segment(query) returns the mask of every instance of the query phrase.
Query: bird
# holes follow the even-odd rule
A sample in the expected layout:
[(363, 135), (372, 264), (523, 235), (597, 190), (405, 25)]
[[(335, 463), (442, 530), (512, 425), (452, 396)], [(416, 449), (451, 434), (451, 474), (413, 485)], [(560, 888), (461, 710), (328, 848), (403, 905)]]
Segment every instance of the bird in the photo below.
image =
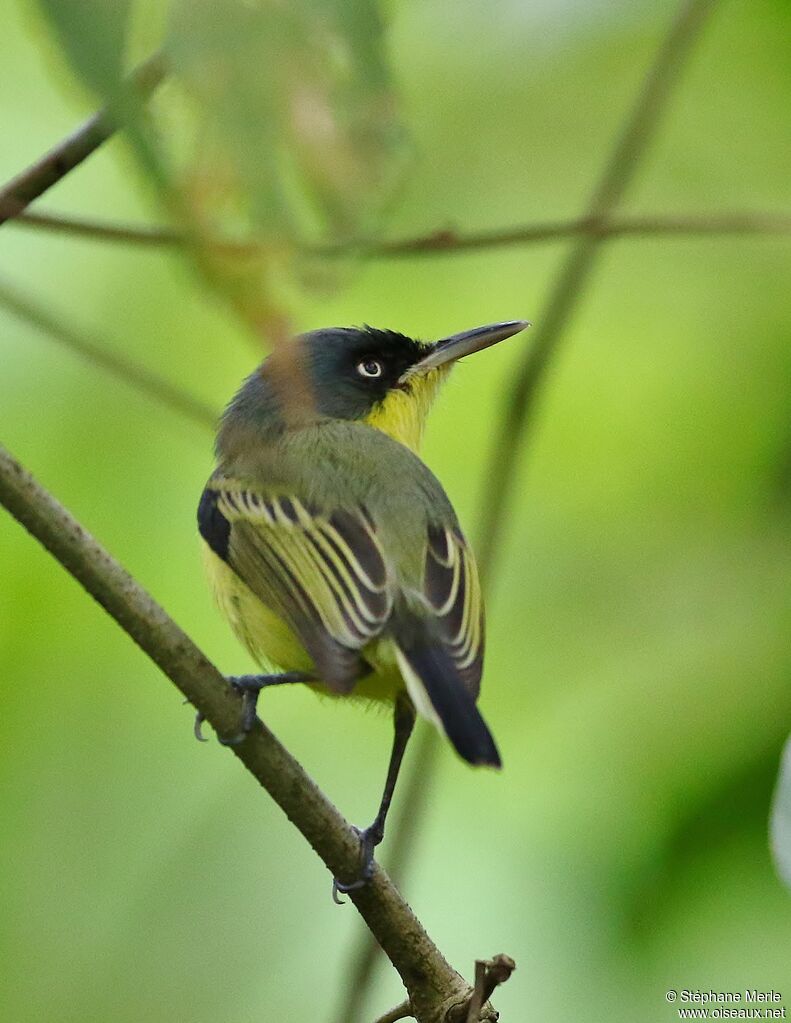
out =
[(263, 673), (228, 678), (244, 699), (239, 732), (220, 741), (240, 743), (256, 725), (258, 696), (265, 687), (302, 684), (322, 694), (393, 705), (393, 741), (383, 794), (374, 823), (360, 831), (360, 873), (350, 880), (333, 879), (333, 898), (361, 887), (373, 877), (375, 848), (381, 843), (398, 774), (417, 714), (435, 724), (465, 762), (499, 768), (502, 758), (477, 705), (484, 655), (484, 611), (476, 560), (444, 488), (419, 455), (426, 417), (454, 363), (525, 330), (529, 321), (515, 320), (486, 325), (427, 342), (387, 329), (343, 327), (316, 329), (278, 346), (242, 384), (221, 417), (215, 445), (216, 467), (201, 494), (197, 517), (206, 568), (220, 610)]

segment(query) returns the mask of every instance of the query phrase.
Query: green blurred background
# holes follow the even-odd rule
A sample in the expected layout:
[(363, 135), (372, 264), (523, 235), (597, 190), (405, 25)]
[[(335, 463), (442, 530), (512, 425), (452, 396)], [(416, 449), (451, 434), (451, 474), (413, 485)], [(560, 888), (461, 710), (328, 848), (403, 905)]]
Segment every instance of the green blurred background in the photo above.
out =
[[(438, 946), (469, 977), (474, 958), (505, 950), (519, 970), (495, 998), (504, 1020), (672, 1020), (667, 988), (775, 988), (791, 1003), (791, 906), (770, 862), (765, 828), (781, 746), (791, 726), (791, 380), (789, 242), (781, 238), (627, 239), (609, 243), (555, 363), (518, 479), (489, 608), (489, 649), (481, 704), (504, 753), (503, 774), (470, 771), (444, 749), (405, 892)], [(331, 1020), (360, 919), (331, 903), (327, 872), (265, 794), (224, 749), (192, 741), (190, 708), (121, 631), (6, 514), (0, 516), (0, 899), (0, 1016), (8, 1021), (173, 1021)], [(476, 229), (578, 215), (676, 3), (392, 0), (386, 37), (411, 159), (386, 226), (394, 236), (452, 226)], [(0, 308), (0, 424), (3, 442), (115, 553), (225, 671), (253, 668), (211, 603), (201, 572), (194, 518), (197, 497), (212, 466), (211, 435), (92, 368)], [(780, 0), (722, 3), (697, 50), (624, 210), (657, 213), (789, 208), (790, 6)], [(9, 224), (0, 233), (0, 271), (116, 352), (146, 363), (218, 409), (259, 356), (245, 331), (178, 253), (75, 239)], [(302, 293), (294, 328), (367, 322), (429, 337), (498, 319), (537, 316), (567, 242), (486, 252), (364, 264), (328, 288)], [(78, 84), (37, 8), (6, 0), (0, 80), (0, 179), (8, 179), (69, 131), (98, 101)], [(308, 692), (275, 690), (262, 701), (265, 719), (351, 820), (366, 823), (377, 801), (391, 730), (386, 718), (316, 701)], [(460, 368), (433, 414), (425, 451), (472, 535), (502, 395), (531, 338), (525, 334)], [(41, 207), (101, 218), (155, 221), (163, 216), (125, 141), (116, 139), (48, 194)], [(398, 977), (380, 970), (364, 1020), (402, 999)]]

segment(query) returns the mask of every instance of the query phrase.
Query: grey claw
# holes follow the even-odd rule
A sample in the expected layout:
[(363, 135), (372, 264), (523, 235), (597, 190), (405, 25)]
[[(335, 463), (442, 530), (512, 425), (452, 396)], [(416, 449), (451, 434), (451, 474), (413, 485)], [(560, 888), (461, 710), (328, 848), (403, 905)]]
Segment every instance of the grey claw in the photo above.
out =
[(209, 740), (203, 735), (201, 727), (205, 719), (204, 715), (200, 712), (197, 712), (195, 717), (194, 726), (194, 734), (196, 739), (201, 742), (208, 742)]
[(355, 881), (348, 883), (341, 882), (337, 878), (333, 878), (332, 897), (336, 905), (344, 905), (344, 900), (339, 898), (339, 893), (344, 894), (359, 890), (369, 883), (373, 876), (375, 863), (373, 856), (373, 852), (376, 842), (372, 837), (370, 829), (362, 830), (352, 824), (354, 831), (360, 839), (361, 867), (360, 875)]
[[(205, 743), (210, 741), (202, 732), (202, 725), (205, 721), (205, 717), (201, 712), (197, 712), (195, 718), (193, 729), (195, 737), (198, 741)], [(246, 737), (248, 731), (242, 731), (233, 736), (226, 738), (218, 736), (218, 742), (223, 745), (228, 746), (235, 746), (241, 743)]]

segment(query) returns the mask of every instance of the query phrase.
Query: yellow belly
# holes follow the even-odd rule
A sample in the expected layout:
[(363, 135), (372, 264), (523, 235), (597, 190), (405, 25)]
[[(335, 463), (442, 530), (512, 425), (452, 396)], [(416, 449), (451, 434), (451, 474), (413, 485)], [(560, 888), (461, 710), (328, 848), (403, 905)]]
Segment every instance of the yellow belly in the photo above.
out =
[[(282, 618), (267, 608), (226, 563), (214, 553), (206, 543), (201, 541), (205, 566), (217, 604), (229, 622), (236, 636), (245, 646), (264, 672), (274, 674), (286, 671), (303, 671), (310, 674), (314, 669), (313, 663), (297, 636)], [(361, 653), (374, 670), (356, 684), (350, 696), (373, 701), (392, 701), (405, 686), (397, 665), (394, 646), (388, 638), (374, 640)], [(323, 693), (338, 696), (320, 682), (310, 685)]]

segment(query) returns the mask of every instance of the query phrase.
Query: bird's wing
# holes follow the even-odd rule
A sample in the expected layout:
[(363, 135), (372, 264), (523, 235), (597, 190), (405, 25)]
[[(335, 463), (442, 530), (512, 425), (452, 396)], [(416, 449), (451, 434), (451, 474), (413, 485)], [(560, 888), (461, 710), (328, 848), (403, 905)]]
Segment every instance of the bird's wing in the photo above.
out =
[(325, 512), (312, 507), (294, 495), (266, 494), (247, 484), (218, 480), (205, 489), (198, 518), (203, 537), (265, 605), (281, 616), (297, 635), (312, 658), (321, 680), (338, 691), (349, 691), (364, 669), (358, 652), (383, 630), (393, 608), (393, 590), (387, 564), (372, 521), (362, 507)]
[(484, 647), (484, 620), (483, 603), (476, 563), (472, 551), (458, 527), (445, 525), (429, 526), (427, 541), (423, 582), (424, 596), (436, 625), (436, 632), (452, 661), (465, 687), (473, 696), (477, 696), (480, 686)]
[(410, 697), (421, 715), (431, 720), (445, 733), (461, 756), (470, 763), (500, 766), (500, 759), (494, 739), (476, 706), (481, 677), (484, 639), (483, 609), (479, 582), (473, 554), (455, 523), (447, 523), (428, 527), (425, 547), (422, 586), (417, 608), (414, 602), (396, 610), (391, 627), (396, 646), (396, 656)]

